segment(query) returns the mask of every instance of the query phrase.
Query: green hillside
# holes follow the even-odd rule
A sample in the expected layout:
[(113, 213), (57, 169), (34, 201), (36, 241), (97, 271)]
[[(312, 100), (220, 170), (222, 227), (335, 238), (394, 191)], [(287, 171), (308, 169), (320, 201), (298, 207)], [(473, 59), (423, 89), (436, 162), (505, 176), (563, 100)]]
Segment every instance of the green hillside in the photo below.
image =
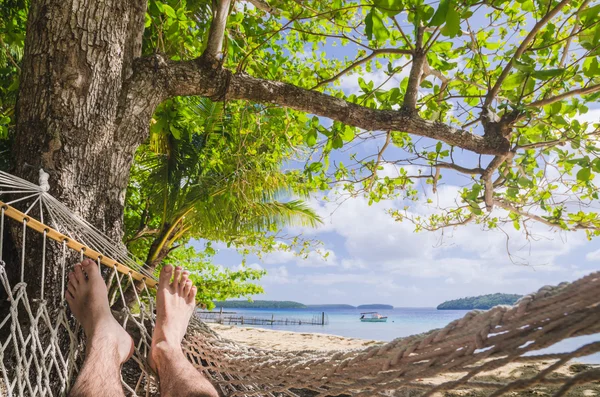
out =
[(468, 310), (479, 309), (486, 310), (498, 305), (513, 305), (523, 295), (512, 294), (494, 293), (496, 294), (491, 294), (473, 297), (468, 297), (444, 302), (437, 307), (438, 310)]

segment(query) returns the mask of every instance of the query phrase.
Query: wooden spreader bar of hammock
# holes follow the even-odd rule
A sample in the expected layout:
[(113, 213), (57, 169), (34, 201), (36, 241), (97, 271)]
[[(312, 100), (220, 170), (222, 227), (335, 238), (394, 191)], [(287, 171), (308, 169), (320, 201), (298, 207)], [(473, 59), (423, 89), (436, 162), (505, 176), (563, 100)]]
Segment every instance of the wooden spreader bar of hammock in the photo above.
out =
[(113, 268), (125, 275), (131, 275), (135, 280), (142, 281), (149, 287), (155, 287), (158, 283), (153, 279), (148, 277), (127, 266), (107, 257), (96, 251), (48, 226), (10, 206), (0, 200), (0, 208), (4, 208), (4, 214), (9, 217), (21, 223), (25, 222), (28, 227), (40, 233), (46, 232), (46, 236), (60, 243), (65, 242), (68, 248), (81, 253), (85, 256), (108, 267)]

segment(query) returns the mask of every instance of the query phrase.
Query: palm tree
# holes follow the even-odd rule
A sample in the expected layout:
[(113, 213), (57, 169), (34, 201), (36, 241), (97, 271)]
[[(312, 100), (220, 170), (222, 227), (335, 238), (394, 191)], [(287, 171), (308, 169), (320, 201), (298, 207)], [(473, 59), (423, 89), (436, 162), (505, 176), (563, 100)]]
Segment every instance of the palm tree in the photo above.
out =
[[(242, 244), (253, 236), (278, 230), (283, 225), (316, 225), (320, 218), (300, 199), (284, 199), (291, 197), (306, 197), (308, 192), (298, 180), (298, 173), (281, 171), (282, 161), (289, 156), (290, 145), (285, 138), (279, 142), (266, 132), (244, 125), (246, 115), (235, 116), (225, 111), (223, 103), (214, 103), (207, 99), (188, 99), (167, 104), (158, 111), (168, 113), (159, 119), (168, 121), (160, 125), (153, 124), (151, 140), (138, 151), (127, 199), (128, 203), (126, 243), (132, 252), (145, 252), (145, 264), (150, 271), (155, 271), (169, 253), (183, 245), (191, 238)], [(131, 289), (124, 294), (127, 303), (134, 301), (135, 293)]]

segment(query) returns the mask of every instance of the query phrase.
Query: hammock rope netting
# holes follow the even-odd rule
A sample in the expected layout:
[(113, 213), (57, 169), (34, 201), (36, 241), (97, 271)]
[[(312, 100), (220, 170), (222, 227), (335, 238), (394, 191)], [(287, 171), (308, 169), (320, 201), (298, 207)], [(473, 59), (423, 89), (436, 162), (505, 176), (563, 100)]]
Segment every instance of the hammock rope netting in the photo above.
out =
[[(321, 351), (280, 351), (255, 348), (220, 337), (197, 318), (192, 319), (182, 346), (187, 356), (224, 396), (512, 396), (521, 391), (542, 390), (549, 396), (600, 395), (600, 367), (582, 364), (576, 373), (564, 370), (572, 361), (600, 352), (600, 293), (600, 272), (595, 272), (574, 282), (544, 288), (523, 298), (514, 306), (499, 306), (487, 311), (474, 311), (440, 329), (359, 350)], [(144, 280), (143, 292), (136, 294), (137, 304), (135, 311), (125, 308), (114, 314), (135, 339), (135, 354), (124, 367), (122, 384), (127, 395), (147, 396), (158, 395), (157, 382), (146, 363), (154, 324), (153, 289), (156, 278), (120, 244), (111, 241), (90, 224), (72, 213), (48, 193), (48, 176), (40, 170), (40, 186), (0, 171), (0, 237), (10, 231), (21, 242), (19, 258), (2, 258), (2, 238), (0, 238), (0, 278), (2, 286), (4, 315), (0, 322), (0, 396), (59, 396), (68, 392), (82, 363), (85, 341), (81, 331), (63, 303), (57, 315), (49, 310), (43, 285), (34, 297), (23, 282), (28, 233), (40, 233), (43, 239), (39, 271), (42, 281), (46, 272), (46, 250), (61, 253), (62, 294), (64, 298), (65, 274), (73, 264), (68, 261), (74, 252), (82, 258), (86, 256), (102, 264), (111, 300), (122, 299), (124, 286), (137, 280)], [(543, 350), (566, 339), (585, 335), (594, 336), (585, 345), (567, 352), (547, 353)], [(488, 374), (516, 364), (524, 366), (535, 362), (538, 369), (527, 376), (505, 378)], [(21, 264), (20, 281), (10, 286), (6, 263)]]

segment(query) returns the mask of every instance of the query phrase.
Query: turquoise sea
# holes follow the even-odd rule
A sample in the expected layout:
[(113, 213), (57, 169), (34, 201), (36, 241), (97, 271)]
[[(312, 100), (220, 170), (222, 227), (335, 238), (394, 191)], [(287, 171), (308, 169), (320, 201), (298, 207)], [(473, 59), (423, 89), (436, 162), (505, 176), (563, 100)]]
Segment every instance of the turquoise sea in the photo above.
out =
[[(396, 338), (408, 336), (443, 327), (453, 320), (463, 317), (467, 311), (455, 310), (437, 310), (433, 308), (395, 308), (391, 310), (377, 310), (380, 314), (388, 316), (388, 321), (384, 323), (359, 322), (360, 312), (372, 310), (354, 309), (324, 309), (329, 323), (325, 325), (275, 325), (257, 326), (245, 325), (243, 326), (308, 333), (322, 333), (357, 338), (390, 341)], [(316, 309), (222, 309), (227, 312), (235, 312), (246, 317), (251, 317), (283, 319), (287, 318), (292, 319), (311, 320), (314, 316), (319, 315), (323, 311)], [(556, 345), (535, 353), (555, 353), (571, 351), (588, 343), (598, 340), (597, 336), (586, 336), (568, 339)], [(581, 358), (576, 361), (593, 364), (600, 364), (600, 352), (593, 355)]]

